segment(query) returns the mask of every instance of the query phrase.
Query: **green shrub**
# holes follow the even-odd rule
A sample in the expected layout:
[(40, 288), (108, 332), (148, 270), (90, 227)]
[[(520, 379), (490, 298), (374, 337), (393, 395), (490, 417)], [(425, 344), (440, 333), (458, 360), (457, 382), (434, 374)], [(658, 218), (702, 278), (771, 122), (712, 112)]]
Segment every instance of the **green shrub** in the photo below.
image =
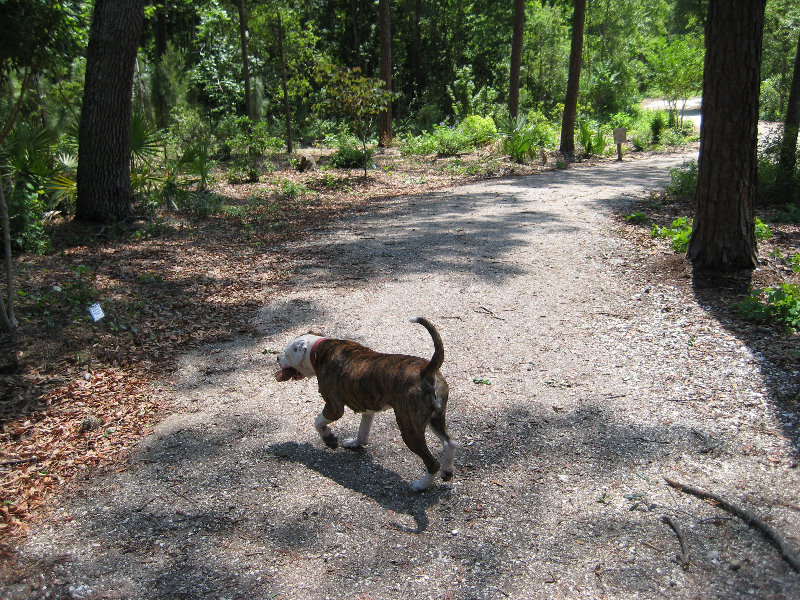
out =
[(773, 234), (770, 228), (757, 217), (755, 219), (755, 238), (759, 240), (765, 240), (771, 238)]
[(800, 285), (784, 283), (777, 287), (752, 290), (749, 296), (737, 305), (740, 312), (745, 317), (759, 321), (770, 320), (780, 323), (789, 331), (793, 333), (800, 332)]
[(637, 211), (632, 213), (625, 216), (624, 220), (630, 223), (637, 224), (642, 224), (648, 222), (650, 219), (643, 212)]
[(345, 169), (356, 168), (362, 168), (366, 162), (370, 160), (372, 156), (372, 150), (368, 148), (365, 155), (363, 148), (353, 145), (343, 145), (336, 150), (329, 158), (329, 162), (333, 167)]
[(474, 146), (483, 146), (495, 140), (498, 133), (495, 123), (491, 117), (483, 117), (476, 115), (469, 115), (461, 124), (459, 128), (466, 139)]
[(652, 238), (671, 238), (672, 249), (677, 253), (683, 253), (687, 251), (689, 242), (691, 236), (693, 220), (685, 217), (674, 219), (670, 227), (663, 227), (653, 224), (650, 234)]
[(661, 139), (662, 133), (668, 125), (668, 117), (664, 111), (656, 111), (653, 115), (650, 124), (651, 142), (654, 144), (660, 144), (662, 140)]
[(558, 135), (554, 128), (540, 111), (532, 111), (525, 115), (520, 115), (510, 127), (505, 136), (503, 147), (503, 151), (513, 160), (520, 163), (526, 159), (534, 156), (539, 148), (551, 148), (557, 143)]
[(579, 142), (583, 147), (587, 155), (602, 155), (607, 145), (607, 142), (601, 126), (597, 125), (595, 133), (591, 131), (591, 122), (584, 120), (579, 123), (578, 138)]
[(438, 126), (434, 128), (433, 137), (435, 141), (436, 152), (438, 156), (452, 156), (473, 150), (473, 144), (460, 127), (453, 128), (442, 126)]
[(399, 142), (401, 154), (406, 155), (421, 155), (432, 154), (436, 152), (436, 141), (432, 134), (427, 133), (423, 133), (419, 135), (408, 135), (401, 138)]
[(669, 169), (671, 179), (670, 183), (666, 186), (666, 190), (673, 199), (680, 200), (689, 200), (694, 198), (697, 183), (698, 169), (697, 161), (689, 161), (684, 163), (681, 167)]

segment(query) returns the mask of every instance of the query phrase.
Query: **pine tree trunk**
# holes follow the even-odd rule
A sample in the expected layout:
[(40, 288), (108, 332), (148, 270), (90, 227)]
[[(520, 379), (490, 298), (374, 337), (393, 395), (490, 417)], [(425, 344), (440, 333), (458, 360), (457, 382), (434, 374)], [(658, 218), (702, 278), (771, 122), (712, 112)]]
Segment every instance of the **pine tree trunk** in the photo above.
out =
[(281, 64), (281, 74), (286, 134), (286, 145), (288, 154), (293, 153), (293, 140), (291, 118), (291, 110), (289, 101), (288, 84), (288, 71), (284, 48), (285, 33), (280, 12), (280, 8), (276, 9), (278, 31), (277, 36), (278, 51)]
[(526, 4), (525, 0), (514, 0), (513, 26), (511, 56), (510, 63), (510, 81), (508, 103), (509, 115), (513, 121), (518, 116), (519, 103), (520, 75), (523, 44), (525, 17), (525, 8)]
[[(380, 43), (380, 79), (385, 83), (386, 91), (392, 92), (392, 47), (391, 24), (391, 5), (390, 0), (379, 0), (379, 16), (378, 20)], [(390, 145), (392, 140), (392, 106), (390, 101), (386, 110), (379, 114), (379, 147), (386, 147)]]
[(779, 158), (778, 183), (781, 189), (790, 190), (793, 180), (797, 163), (797, 153), (798, 131), (800, 127), (800, 36), (798, 36), (798, 42), (792, 81), (789, 94), (786, 116), (784, 123), (784, 133)]
[(586, 0), (575, 0), (574, 7), (567, 89), (562, 124), (560, 146), (560, 151), (567, 159), (572, 159), (575, 153), (574, 134), (582, 58), (583, 40), (586, 6)]
[(8, 297), (8, 303), (7, 307), (1, 293), (0, 296), (0, 330), (6, 332), (10, 332), (17, 328), (17, 324), (13, 307), (15, 291), (14, 287), (13, 268), (11, 249), (10, 226), (8, 210), (4, 194), (2, 177), (0, 175), (0, 221), (2, 225), (5, 260), (6, 280), (6, 290)]
[(245, 102), (247, 115), (251, 121), (254, 121), (254, 115), (249, 64), (248, 37), (248, 24), (246, 10), (243, 0), (237, 0), (237, 5), (239, 18), (240, 40), (242, 59), (242, 75), (245, 87)]
[(83, 101), (79, 133), (79, 159), (77, 173), (77, 185), (76, 220), (103, 222), (123, 220), (132, 214), (132, 203), (130, 181), (130, 129), (132, 90), (135, 63), (143, 17), (144, 0), (96, 0), (89, 37)]
[(754, 233), (754, 205), (757, 189), (758, 102), (760, 86), (760, 70), (765, 0), (710, 0), (706, 31), (706, 53), (704, 74), (701, 135), (695, 215), (688, 257), (696, 268), (722, 270), (755, 268), (757, 262), (757, 251)]

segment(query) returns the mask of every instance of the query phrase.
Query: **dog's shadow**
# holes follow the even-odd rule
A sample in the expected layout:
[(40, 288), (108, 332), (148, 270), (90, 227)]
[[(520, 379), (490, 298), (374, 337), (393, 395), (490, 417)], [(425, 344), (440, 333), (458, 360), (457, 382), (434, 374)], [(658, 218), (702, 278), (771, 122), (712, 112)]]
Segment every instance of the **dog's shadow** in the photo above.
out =
[(384, 509), (411, 516), (416, 524), (415, 530), (402, 524), (389, 522), (390, 526), (407, 533), (423, 533), (429, 525), (427, 510), (452, 492), (448, 486), (437, 485), (421, 493), (413, 493), (408, 482), (395, 473), (374, 462), (369, 452), (365, 450), (352, 451), (341, 449), (334, 451), (318, 448), (309, 443), (282, 442), (278, 444), (274, 444), (265, 449), (267, 453), (279, 459), (301, 464), (340, 485), (372, 499)]

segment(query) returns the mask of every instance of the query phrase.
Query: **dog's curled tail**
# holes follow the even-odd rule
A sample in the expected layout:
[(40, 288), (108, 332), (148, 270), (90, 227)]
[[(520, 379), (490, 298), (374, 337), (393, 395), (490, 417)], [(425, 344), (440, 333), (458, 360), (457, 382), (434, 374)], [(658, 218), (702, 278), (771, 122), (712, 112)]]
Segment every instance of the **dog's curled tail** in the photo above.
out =
[(408, 320), (411, 322), (420, 324), (425, 327), (431, 336), (434, 344), (434, 352), (430, 361), (421, 373), (422, 379), (432, 384), (434, 375), (439, 369), (444, 361), (444, 349), (442, 340), (436, 328), (426, 319), (422, 317), (415, 317)]

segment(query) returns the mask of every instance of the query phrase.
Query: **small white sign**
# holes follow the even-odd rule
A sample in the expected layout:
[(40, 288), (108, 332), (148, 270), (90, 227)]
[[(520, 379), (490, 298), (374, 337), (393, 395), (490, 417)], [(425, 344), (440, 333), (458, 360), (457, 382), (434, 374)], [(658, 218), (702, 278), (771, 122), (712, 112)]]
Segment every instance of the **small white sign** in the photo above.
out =
[(88, 308), (88, 310), (94, 322), (101, 320), (105, 315), (103, 310), (99, 303), (95, 303)]
[(627, 139), (627, 130), (623, 126), (619, 128), (614, 128), (613, 130), (614, 144), (621, 144), (626, 143)]

